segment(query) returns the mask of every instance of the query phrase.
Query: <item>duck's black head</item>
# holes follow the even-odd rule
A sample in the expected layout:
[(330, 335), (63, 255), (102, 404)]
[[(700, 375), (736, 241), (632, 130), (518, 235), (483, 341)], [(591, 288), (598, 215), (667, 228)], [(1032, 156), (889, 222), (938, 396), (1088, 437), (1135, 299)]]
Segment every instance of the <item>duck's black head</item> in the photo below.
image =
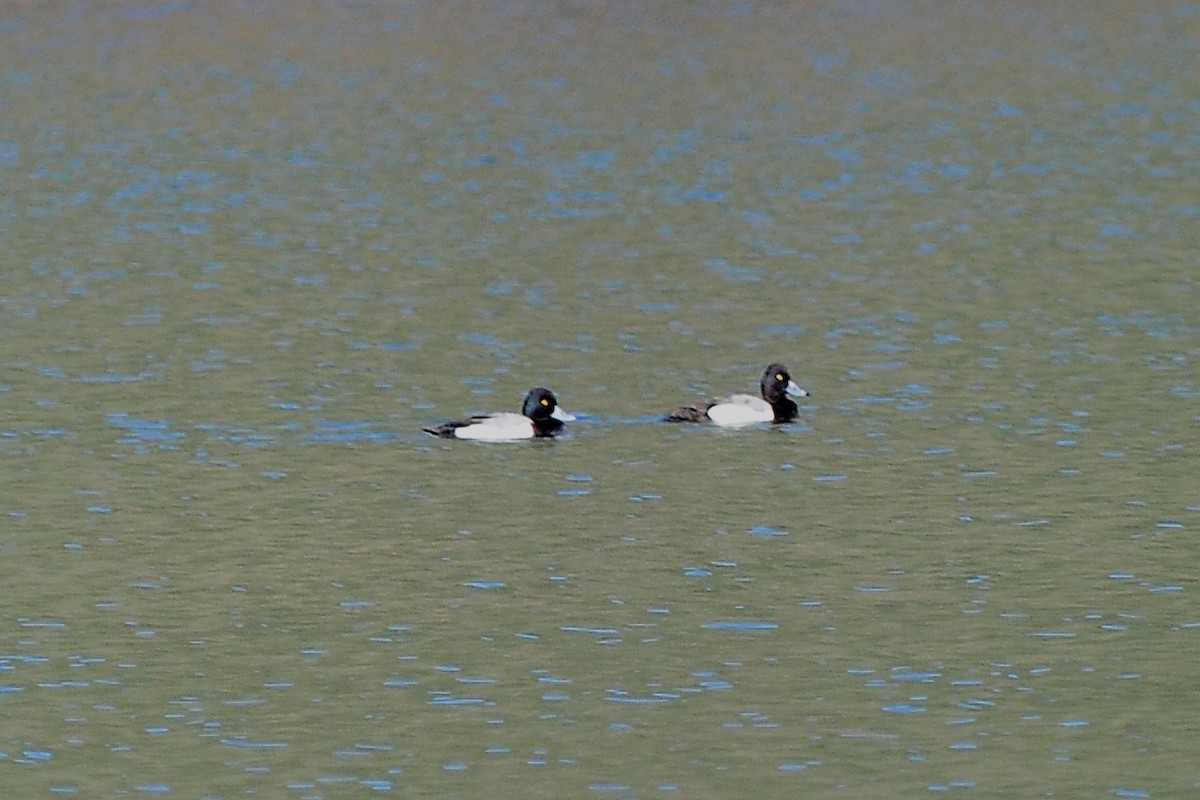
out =
[(530, 390), (525, 397), (522, 409), (522, 414), (534, 422), (535, 435), (539, 437), (552, 436), (560, 430), (565, 422), (574, 420), (574, 417), (558, 406), (557, 397), (549, 390), (541, 386)]
[(807, 397), (809, 393), (794, 382), (787, 367), (779, 363), (771, 363), (763, 373), (760, 383), (762, 397), (771, 405), (775, 413), (775, 423), (791, 422), (798, 414), (798, 407), (789, 397)]
[(526, 395), (523, 404), (522, 413), (527, 417), (534, 420), (543, 419), (549, 419), (557, 407), (557, 399), (551, 391), (545, 388), (539, 387), (531, 389)]

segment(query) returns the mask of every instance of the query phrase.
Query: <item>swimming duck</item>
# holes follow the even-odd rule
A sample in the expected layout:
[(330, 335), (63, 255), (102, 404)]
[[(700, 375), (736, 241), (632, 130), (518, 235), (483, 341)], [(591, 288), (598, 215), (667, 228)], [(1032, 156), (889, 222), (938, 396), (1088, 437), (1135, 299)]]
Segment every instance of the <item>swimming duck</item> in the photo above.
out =
[(563, 428), (563, 423), (574, 420), (573, 416), (557, 405), (557, 397), (546, 388), (538, 387), (530, 390), (525, 396), (521, 414), (503, 412), (476, 416), (423, 429), (427, 433), (442, 437), (488, 441), (510, 441), (532, 438), (552, 437)]
[(809, 393), (794, 382), (786, 366), (779, 363), (771, 363), (763, 373), (760, 381), (761, 399), (747, 394), (735, 394), (727, 397), (703, 401), (683, 406), (665, 419), (670, 422), (711, 422), (720, 426), (735, 426), (761, 422), (784, 423), (793, 421), (798, 413), (798, 407), (789, 397), (807, 397)]

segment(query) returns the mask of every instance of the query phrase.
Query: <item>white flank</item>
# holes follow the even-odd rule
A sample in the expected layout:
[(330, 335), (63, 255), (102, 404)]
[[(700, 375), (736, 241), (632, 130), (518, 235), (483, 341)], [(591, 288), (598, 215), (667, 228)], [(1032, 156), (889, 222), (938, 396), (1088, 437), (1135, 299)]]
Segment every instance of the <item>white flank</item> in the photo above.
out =
[(456, 429), (454, 433), (456, 438), (464, 439), (490, 441), (509, 441), (532, 438), (534, 434), (532, 421), (523, 415), (514, 413), (498, 413), (472, 424)]
[(764, 400), (750, 395), (739, 394), (732, 396), (709, 408), (708, 415), (713, 423), (720, 426), (734, 426), (765, 422), (770, 422), (774, 420), (774, 412), (771, 406)]

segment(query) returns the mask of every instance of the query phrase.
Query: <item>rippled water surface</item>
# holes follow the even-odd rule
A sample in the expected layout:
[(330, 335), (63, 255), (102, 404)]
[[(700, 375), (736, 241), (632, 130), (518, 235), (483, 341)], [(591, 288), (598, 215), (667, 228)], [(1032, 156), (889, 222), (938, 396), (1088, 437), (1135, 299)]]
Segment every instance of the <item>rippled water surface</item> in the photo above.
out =
[[(1187, 3), (1049, 6), (1041, 4), (263, 3), (10, 4), (0, 15), (0, 561), (0, 785), (8, 796), (686, 798), (769, 797), (1176, 797), (1200, 789), (1197, 568), (1200, 317), (1197, 313), (1200, 7)], [(659, 423), (674, 406), (721, 392), (753, 390), (763, 366), (779, 359), (811, 393), (796, 424), (731, 431)], [(578, 418), (561, 441), (487, 445), (431, 439), (420, 428), (477, 411), (514, 410), (529, 387), (547, 384)]]

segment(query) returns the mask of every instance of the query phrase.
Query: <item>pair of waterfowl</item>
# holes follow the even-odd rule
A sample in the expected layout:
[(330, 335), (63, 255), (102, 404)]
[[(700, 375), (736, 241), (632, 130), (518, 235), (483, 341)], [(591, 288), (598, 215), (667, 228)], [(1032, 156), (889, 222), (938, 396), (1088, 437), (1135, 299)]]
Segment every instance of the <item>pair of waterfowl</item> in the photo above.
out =
[[(682, 406), (664, 419), (669, 422), (709, 422), (721, 426), (737, 426), (761, 422), (786, 423), (795, 419), (799, 410), (790, 397), (806, 397), (809, 393), (794, 382), (786, 366), (775, 362), (766, 368), (760, 380), (761, 398), (746, 394), (737, 394)], [(428, 433), (442, 437), (491, 441), (509, 441), (532, 438), (552, 437), (562, 430), (564, 422), (573, 421), (574, 417), (558, 406), (556, 396), (548, 389), (537, 387), (527, 394), (520, 414), (504, 412), (477, 416), (424, 429)]]

